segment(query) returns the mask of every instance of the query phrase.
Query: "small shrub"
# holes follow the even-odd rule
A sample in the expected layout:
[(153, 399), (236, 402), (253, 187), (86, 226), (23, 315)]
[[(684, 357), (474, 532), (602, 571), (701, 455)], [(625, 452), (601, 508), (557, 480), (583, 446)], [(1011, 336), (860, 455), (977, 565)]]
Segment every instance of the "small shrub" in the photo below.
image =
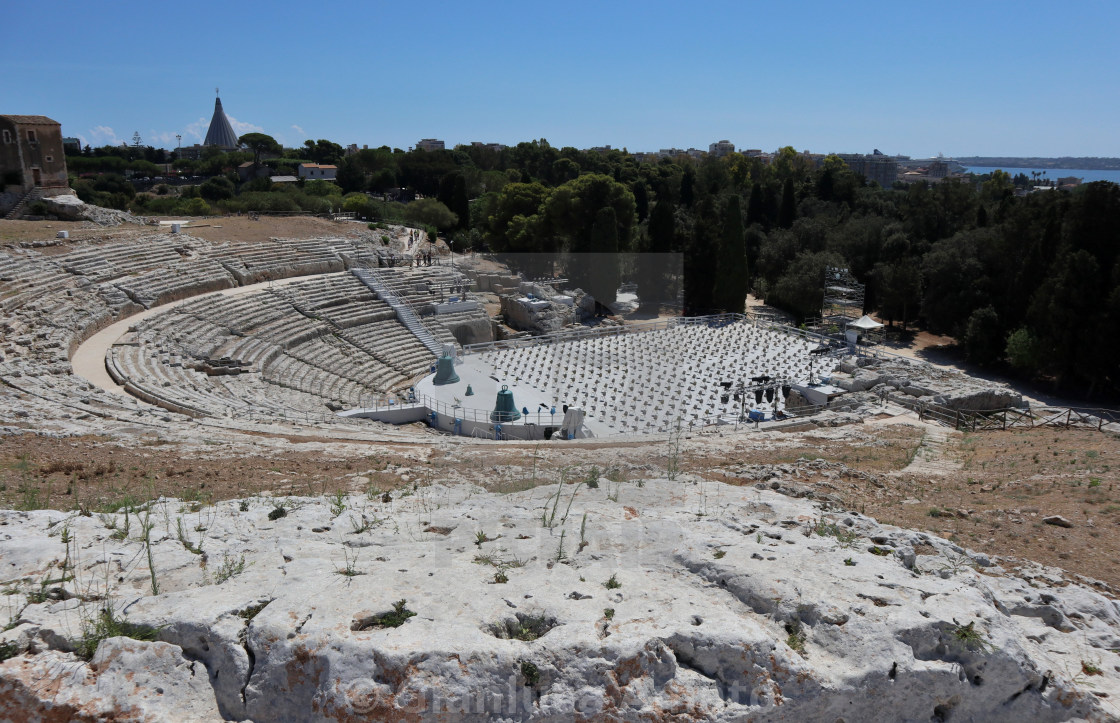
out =
[(399, 627), (405, 623), (409, 618), (414, 617), (416, 613), (407, 609), (405, 598), (394, 602), (392, 611), (369, 617), (357, 622), (351, 629), (360, 631), (374, 628)]
[(873, 545), (868, 548), (868, 552), (874, 555), (883, 557), (888, 556), (892, 553), (891, 549)]
[(786, 628), (788, 635), (786, 642), (789, 647), (803, 656), (806, 654), (805, 645), (807, 638), (800, 621), (796, 618), (787, 623)]
[(372, 521), (368, 519), (363, 514), (360, 519), (353, 516), (350, 516), (351, 534), (363, 534), (373, 527), (377, 521), (376, 518)]
[(256, 603), (236, 612), (236, 615), (240, 618), (249, 621), (253, 620), (272, 600), (270, 599)]
[(540, 679), (540, 673), (538, 668), (533, 663), (526, 661), (522, 661), (520, 664), (520, 672), (525, 681), (525, 685), (529, 687), (537, 685)]
[(498, 570), (494, 575), (494, 582), (497, 584), (503, 584), (508, 583), (508, 577), (506, 573), (502, 570)]
[(278, 504), (268, 513), (268, 518), (271, 522), (287, 516), (287, 510), (283, 506)]
[(198, 555), (202, 554), (201, 537), (199, 544), (195, 545), (190, 542), (183, 527), (181, 516), (177, 520), (177, 536), (179, 541), (183, 546), (186, 549), (194, 554)]
[(958, 626), (952, 630), (952, 634), (953, 638), (970, 651), (984, 653), (988, 652), (990, 646), (984, 638), (980, 631), (976, 630), (973, 621), (964, 626)]
[(555, 618), (518, 612), (514, 616), (490, 625), (487, 631), (496, 638), (529, 642), (536, 640), (544, 636), (558, 624)]
[(223, 553), (223, 560), (214, 574), (215, 584), (220, 585), (232, 577), (239, 574), (244, 571), (246, 563), (244, 555), (242, 555), (236, 560), (227, 553)]
[(341, 490), (330, 497), (331, 503), (331, 515), (332, 519), (338, 517), (346, 509), (345, 496)]
[(844, 564), (847, 566), (855, 566), (856, 562), (850, 557), (844, 560)]
[(622, 585), (617, 579), (615, 574), (612, 574), (608, 580), (603, 583), (604, 586), (607, 590), (620, 588)]
[(357, 554), (352, 558), (347, 550), (344, 548), (345, 563), (344, 567), (336, 570), (338, 574), (348, 577), (353, 577), (364, 574), (356, 569), (357, 558)]
[(938, 507), (933, 507), (927, 513), (929, 517), (935, 518), (939, 518), (945, 515)]
[(611, 608), (606, 608), (603, 612), (604, 617), (608, 620), (612, 620), (615, 614), (615, 609)]
[(6, 642), (4, 643), (0, 643), (0, 662), (5, 661), (19, 654), (19, 648), (14, 642)]
[[(835, 538), (840, 543), (841, 547), (850, 547), (859, 539), (859, 535), (856, 531), (849, 530), (834, 522), (826, 522), (821, 520), (811, 530), (820, 536), (830, 536)], [(761, 533), (757, 537), (761, 542)]]
[(1081, 662), (1082, 672), (1086, 675), (1091, 676), (1102, 675), (1103, 673), (1102, 669), (1097, 665), (1088, 661), (1082, 660)]
[(718, 560), (718, 559), (722, 559), (726, 555), (726, 551), (722, 550), (715, 550), (713, 553), (714, 558)]
[(126, 637), (143, 641), (155, 641), (158, 630), (150, 627), (131, 623), (117, 618), (112, 609), (107, 606), (100, 610), (97, 616), (83, 624), (83, 633), (82, 638), (74, 642), (74, 651), (77, 656), (87, 661), (91, 660), (101, 642), (106, 639), (114, 637)]
[(249, 502), (246, 500), (242, 500), (239, 504), (239, 512), (249, 512)]

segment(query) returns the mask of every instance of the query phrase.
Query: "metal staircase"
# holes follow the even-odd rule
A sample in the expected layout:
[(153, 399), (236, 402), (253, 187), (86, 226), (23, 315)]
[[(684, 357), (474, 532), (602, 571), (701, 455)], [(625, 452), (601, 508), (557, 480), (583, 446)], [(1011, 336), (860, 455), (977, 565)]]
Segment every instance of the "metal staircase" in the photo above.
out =
[(394, 311), (398, 319), (434, 356), (439, 357), (443, 352), (443, 346), (423, 324), (406, 300), (399, 297), (385, 285), (379, 277), (378, 271), (374, 269), (355, 268), (350, 271), (361, 281), (380, 299), (388, 304)]

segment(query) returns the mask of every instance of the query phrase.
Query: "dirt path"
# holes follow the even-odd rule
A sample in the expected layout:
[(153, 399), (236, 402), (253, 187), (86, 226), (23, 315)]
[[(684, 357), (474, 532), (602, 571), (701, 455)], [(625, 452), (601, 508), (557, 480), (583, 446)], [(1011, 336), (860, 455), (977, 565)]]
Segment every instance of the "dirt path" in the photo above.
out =
[(950, 437), (960, 437), (960, 433), (928, 424), (912, 462), (900, 472), (921, 475), (943, 476), (961, 469), (961, 463), (949, 456), (946, 451), (946, 446), (951, 446)]

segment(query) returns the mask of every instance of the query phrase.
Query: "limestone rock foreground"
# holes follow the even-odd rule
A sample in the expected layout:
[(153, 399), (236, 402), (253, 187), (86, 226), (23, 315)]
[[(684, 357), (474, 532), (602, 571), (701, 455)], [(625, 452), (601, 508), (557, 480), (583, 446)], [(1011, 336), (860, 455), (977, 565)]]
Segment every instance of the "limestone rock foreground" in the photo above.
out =
[(931, 535), (881, 525), (870, 518), (767, 490), (688, 479), (548, 485), (502, 496), (467, 485), (422, 485), (384, 495), (379, 489), (342, 498), (253, 498), (207, 506), (165, 498), (138, 512), (86, 517), (58, 512), (0, 512), (0, 561), (10, 622), (0, 641), (11, 656), (0, 665), (0, 720), (509, 721), (633, 720), (1008, 721), (1118, 720), (1120, 605), (1058, 570), (989, 560)]

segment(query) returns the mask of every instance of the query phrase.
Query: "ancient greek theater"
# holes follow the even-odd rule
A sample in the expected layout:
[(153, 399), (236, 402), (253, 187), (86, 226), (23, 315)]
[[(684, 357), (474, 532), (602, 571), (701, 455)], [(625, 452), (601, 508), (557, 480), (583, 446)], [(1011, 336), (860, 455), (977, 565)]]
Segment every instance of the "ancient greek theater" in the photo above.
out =
[(561, 720), (1117, 720), (1120, 691), (1120, 573), (1112, 540), (1116, 422), (1087, 412), (1042, 406), (1011, 387), (869, 345), (851, 328), (823, 335), (784, 324), (767, 310), (693, 317), (640, 314), (640, 295), (623, 286), (609, 316), (563, 279), (523, 278), (494, 257), (432, 245), (432, 261), (417, 256), (412, 229), (329, 219), (250, 219), (226, 216), (160, 226), (128, 220), (116, 227), (38, 222), (0, 226), (9, 235), (0, 249), (0, 496), (0, 577), (8, 612), (0, 639), (0, 720), (142, 721)]
[[(684, 319), (676, 317), (619, 326), (567, 328), (551, 334), (498, 340), (477, 292), (479, 274), (465, 257), (454, 267), (448, 254), (431, 265), (414, 266), (378, 238), (274, 239), (263, 243), (210, 242), (191, 236), (189, 228), (180, 233), (151, 233), (135, 241), (72, 244), (12, 250), (3, 259), (4, 310), (9, 315), (2, 378), (40, 404), (66, 408), (75, 416), (145, 418), (145, 423), (174, 424), (182, 416), (200, 424), (250, 428), (285, 424), (324, 425), (346, 435), (384, 426), (365, 419), (392, 422), (426, 421), (444, 432), (483, 438), (550, 438), (562, 428), (565, 439), (654, 433), (789, 418), (787, 407), (811, 405), (840, 390), (820, 384), (835, 368), (834, 355), (813, 355), (822, 341), (790, 329), (736, 315)], [(442, 384), (434, 371), (445, 355), (462, 382)], [(512, 392), (511, 410), (494, 417), (499, 390)], [(537, 283), (533, 304), (552, 305)], [(579, 422), (564, 424), (567, 413), (579, 413)]]

